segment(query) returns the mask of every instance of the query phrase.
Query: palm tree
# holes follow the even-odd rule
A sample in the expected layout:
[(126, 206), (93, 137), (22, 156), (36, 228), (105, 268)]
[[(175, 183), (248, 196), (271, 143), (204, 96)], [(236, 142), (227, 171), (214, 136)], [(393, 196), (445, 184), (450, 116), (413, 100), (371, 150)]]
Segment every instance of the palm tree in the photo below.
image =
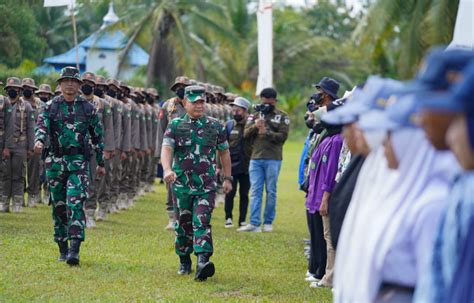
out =
[(159, 83), (167, 84), (172, 82), (177, 74), (184, 73), (191, 76), (205, 77), (205, 73), (195, 32), (199, 30), (206, 30), (233, 38), (233, 32), (219, 24), (209, 17), (211, 14), (222, 15), (224, 11), (222, 6), (206, 0), (145, 0), (127, 1), (123, 0), (123, 5), (127, 7), (126, 13), (119, 24), (114, 26), (126, 26), (129, 30), (130, 38), (121, 56), (121, 62), (123, 63), (132, 44), (136, 41), (151, 33), (150, 50), (150, 57), (147, 69), (147, 85), (155, 85)]
[(376, 65), (381, 66), (380, 71), (385, 74), (407, 78), (413, 75), (416, 70), (422, 56), (429, 47), (440, 44), (447, 44), (451, 41), (454, 27), (459, 0), (377, 0), (370, 8), (367, 14), (354, 33), (354, 37), (359, 46), (368, 48)]

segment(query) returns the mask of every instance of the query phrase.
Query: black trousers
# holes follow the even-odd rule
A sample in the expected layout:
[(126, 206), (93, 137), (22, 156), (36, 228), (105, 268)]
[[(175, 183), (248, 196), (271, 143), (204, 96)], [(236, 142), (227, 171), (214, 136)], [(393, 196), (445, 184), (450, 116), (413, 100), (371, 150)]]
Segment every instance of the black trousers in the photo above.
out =
[(323, 226), (322, 219), (319, 213), (311, 214), (307, 211), (307, 217), (308, 227), (310, 234), (310, 238), (311, 242), (310, 244), (311, 252), (308, 264), (308, 271), (312, 274), (317, 278), (320, 279), (324, 276), (325, 272), (327, 257), (326, 243), (324, 237)]
[(245, 222), (248, 208), (249, 200), (249, 195), (250, 183), (249, 174), (238, 174), (233, 176), (232, 191), (226, 195), (225, 200), (225, 209), (226, 219), (231, 218), (232, 220), (232, 213), (234, 204), (234, 200), (237, 190), (237, 184), (239, 184), (240, 207), (239, 208), (240, 213), (239, 214), (239, 219), (238, 223)]

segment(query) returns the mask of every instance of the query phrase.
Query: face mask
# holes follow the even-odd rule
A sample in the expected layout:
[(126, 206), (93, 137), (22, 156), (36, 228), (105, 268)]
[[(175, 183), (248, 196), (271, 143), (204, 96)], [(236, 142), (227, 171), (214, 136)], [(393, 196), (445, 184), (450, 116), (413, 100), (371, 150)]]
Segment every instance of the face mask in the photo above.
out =
[(91, 95), (93, 93), (94, 89), (91, 85), (87, 84), (83, 84), (81, 88), (82, 92), (86, 95)]
[(17, 91), (13, 89), (11, 89), (7, 90), (7, 92), (8, 96), (12, 99), (14, 99), (18, 96), (18, 92)]
[(124, 96), (124, 94), (120, 91), (118, 91), (116, 97), (117, 95), (117, 99), (122, 100)]
[(238, 122), (241, 122), (243, 120), (243, 116), (241, 115), (233, 115), (234, 120)]
[(104, 93), (102, 89), (96, 88), (94, 90), (94, 95), (98, 96), (99, 97), (103, 97)]
[(107, 91), (107, 95), (113, 98), (115, 98), (117, 95), (116, 91), (110, 89)]
[(49, 98), (47, 97), (40, 97), (40, 100), (43, 102), (45, 102), (49, 101)]
[(32, 90), (28, 89), (25, 89), (23, 92), (23, 96), (27, 98), (30, 98), (33, 94)]
[(183, 99), (184, 99), (184, 96), (185, 90), (182, 86), (180, 89), (179, 87), (176, 91), (176, 94), (178, 98)]

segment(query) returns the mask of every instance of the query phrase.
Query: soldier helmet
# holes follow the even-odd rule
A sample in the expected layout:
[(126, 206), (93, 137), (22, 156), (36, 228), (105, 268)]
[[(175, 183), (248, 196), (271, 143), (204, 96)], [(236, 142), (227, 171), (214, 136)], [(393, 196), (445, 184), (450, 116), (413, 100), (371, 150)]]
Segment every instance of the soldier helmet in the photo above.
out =
[(190, 86), (191, 84), (189, 79), (185, 76), (180, 76), (176, 78), (174, 83), (170, 88), (171, 91), (175, 91), (177, 86), (180, 84), (184, 85), (185, 86)]
[(201, 100), (206, 101), (205, 90), (205, 88), (201, 86), (196, 85), (194, 86), (187, 86), (185, 89), (185, 98), (188, 102), (193, 103), (199, 100)]
[(120, 82), (118, 80), (112, 79), (108, 79), (107, 82), (107, 86), (114, 86), (118, 89), (120, 89)]
[(236, 106), (240, 107), (246, 110), (248, 110), (251, 104), (248, 100), (242, 97), (238, 97), (229, 105)]
[(100, 85), (107, 86), (107, 82), (105, 78), (105, 77), (98, 75), (95, 77), (95, 81), (96, 85)]
[(10, 87), (14, 87), (22, 89), (23, 88), (21, 84), (21, 80), (19, 78), (15, 77), (10, 77), (9, 79), (8, 77), (6, 84), (5, 89), (8, 89)]
[(159, 97), (159, 95), (158, 91), (154, 88), (149, 88), (146, 90), (148, 94), (153, 96), (155, 97)]
[(235, 94), (228, 92), (229, 93), (225, 93), (225, 95), (227, 99), (227, 101), (234, 101), (238, 96)]
[(75, 67), (69, 66), (62, 69), (61, 68), (60, 76), (57, 80), (58, 83), (62, 81), (64, 79), (71, 79), (75, 80), (80, 83), (82, 83), (79, 70)]
[(39, 88), (35, 85), (35, 81), (33, 79), (29, 78), (26, 78), (22, 79), (22, 86), (23, 88), (28, 87), (32, 88), (37, 90)]
[(53, 95), (53, 93), (51, 89), (51, 86), (48, 84), (42, 84), (38, 87), (40, 88), (36, 91), (37, 95), (39, 93), (44, 93), (48, 94)]
[(131, 87), (127, 85), (124, 81), (118, 81), (119, 85), (119, 88), (123, 90), (128, 90), (129, 94), (131, 91)]
[(62, 92), (61, 93), (61, 89), (60, 85), (57, 85), (55, 89), (55, 92), (53, 93), (57, 94), (61, 94)]
[(82, 74), (82, 81), (85, 81), (86, 80), (91, 82), (95, 84), (96, 82), (96, 77), (94, 73), (90, 72), (86, 72)]

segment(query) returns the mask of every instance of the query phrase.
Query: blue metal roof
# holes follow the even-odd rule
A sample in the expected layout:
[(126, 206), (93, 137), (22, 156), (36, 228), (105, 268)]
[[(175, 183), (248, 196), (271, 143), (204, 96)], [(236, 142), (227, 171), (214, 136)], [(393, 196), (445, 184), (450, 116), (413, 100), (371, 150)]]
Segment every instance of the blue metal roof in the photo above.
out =
[[(118, 30), (116, 31), (99, 31), (94, 33), (79, 44), (79, 64), (84, 65), (86, 64), (87, 49), (92, 48), (96, 49), (117, 50), (123, 49), (127, 42), (127, 36), (122, 31)], [(134, 43), (128, 53), (127, 58), (127, 63), (133, 66), (147, 65), (149, 57), (148, 53), (135, 43)], [(76, 51), (73, 47), (72, 49), (62, 54), (45, 59), (44, 62), (55, 65), (60, 64), (66, 64), (76, 65)]]

